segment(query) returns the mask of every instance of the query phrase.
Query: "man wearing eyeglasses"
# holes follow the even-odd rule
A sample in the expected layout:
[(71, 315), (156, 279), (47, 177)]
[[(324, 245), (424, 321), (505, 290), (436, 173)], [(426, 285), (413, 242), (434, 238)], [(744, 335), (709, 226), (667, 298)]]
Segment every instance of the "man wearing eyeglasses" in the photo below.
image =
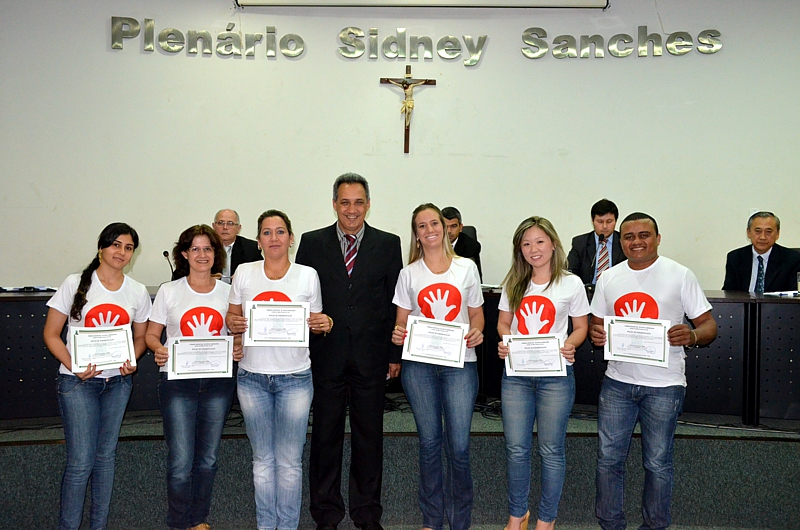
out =
[(261, 252), (256, 242), (238, 235), (241, 229), (238, 212), (230, 209), (223, 209), (216, 213), (213, 224), (214, 229), (220, 237), (227, 254), (227, 261), (222, 273), (222, 280), (230, 285), (232, 276), (239, 264), (258, 261), (263, 259)]

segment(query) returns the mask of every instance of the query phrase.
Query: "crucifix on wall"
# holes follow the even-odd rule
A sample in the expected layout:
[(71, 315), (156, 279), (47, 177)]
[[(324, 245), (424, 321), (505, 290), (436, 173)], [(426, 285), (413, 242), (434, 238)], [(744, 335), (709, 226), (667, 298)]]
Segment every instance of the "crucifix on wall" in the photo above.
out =
[(401, 106), (401, 114), (405, 114), (404, 145), (404, 153), (409, 153), (409, 147), (410, 125), (411, 115), (414, 107), (413, 92), (414, 87), (422, 85), (436, 85), (436, 80), (432, 79), (413, 79), (411, 73), (411, 65), (406, 65), (406, 70), (404, 78), (380, 78), (380, 84), (390, 84), (400, 87), (404, 92), (404, 100)]

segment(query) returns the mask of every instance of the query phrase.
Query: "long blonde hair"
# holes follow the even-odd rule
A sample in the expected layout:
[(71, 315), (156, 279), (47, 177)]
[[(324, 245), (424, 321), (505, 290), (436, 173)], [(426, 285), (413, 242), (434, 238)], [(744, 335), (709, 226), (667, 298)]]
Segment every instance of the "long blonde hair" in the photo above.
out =
[(437, 214), (443, 230), (442, 245), (446, 257), (451, 258), (456, 255), (453, 249), (446, 231), (446, 221), (440, 209), (435, 205), (431, 203), (420, 204), (413, 212), (411, 220), (411, 236), (408, 265), (424, 257), (424, 251), (418, 241), (416, 233), (416, 216), (421, 212), (425, 210), (432, 210)]
[(521, 222), (514, 234), (513, 239), (512, 262), (511, 267), (501, 284), (506, 290), (510, 308), (514, 313), (518, 308), (532, 278), (533, 267), (527, 262), (522, 254), (521, 247), (522, 239), (527, 230), (533, 227), (538, 227), (549, 237), (555, 248), (550, 264), (551, 270), (550, 280), (545, 288), (548, 288), (568, 274), (566, 270), (567, 264), (566, 254), (562, 246), (561, 241), (552, 223), (543, 217), (533, 216)]

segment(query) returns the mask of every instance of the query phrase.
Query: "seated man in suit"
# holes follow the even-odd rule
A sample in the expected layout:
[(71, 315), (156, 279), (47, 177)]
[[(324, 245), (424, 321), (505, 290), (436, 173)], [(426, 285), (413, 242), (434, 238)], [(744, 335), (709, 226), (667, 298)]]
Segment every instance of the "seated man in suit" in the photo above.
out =
[(568, 267), (569, 271), (579, 276), (586, 287), (588, 298), (592, 300), (593, 290), (599, 276), (603, 271), (626, 260), (621, 247), (620, 234), (615, 228), (619, 213), (616, 204), (609, 200), (604, 198), (594, 204), (591, 209), (591, 216), (594, 228), (592, 232), (576, 236), (572, 239), (572, 247), (568, 256)]
[(455, 252), (459, 256), (471, 259), (476, 263), (481, 281), (483, 282), (480, 258), (481, 244), (474, 238), (462, 231), (463, 227), (462, 218), (460, 211), (454, 207), (447, 207), (441, 210), (446, 222), (446, 227), (449, 238)]
[(800, 268), (800, 252), (776, 244), (780, 234), (780, 219), (772, 213), (763, 211), (752, 214), (748, 220), (746, 234), (752, 244), (733, 250), (727, 254), (726, 271), (723, 290), (758, 292), (793, 291), (797, 288), (797, 273)]
[(256, 242), (238, 235), (241, 229), (239, 216), (236, 211), (229, 209), (224, 209), (217, 212), (212, 226), (219, 236), (225, 248), (227, 255), (227, 262), (222, 274), (222, 281), (230, 284), (232, 276), (239, 264), (263, 260), (261, 250)]

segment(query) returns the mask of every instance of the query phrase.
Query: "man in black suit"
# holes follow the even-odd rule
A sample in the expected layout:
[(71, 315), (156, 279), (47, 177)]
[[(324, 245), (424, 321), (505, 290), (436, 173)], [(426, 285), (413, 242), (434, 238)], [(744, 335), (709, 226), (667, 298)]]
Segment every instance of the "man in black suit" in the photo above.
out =
[(797, 290), (797, 273), (800, 268), (800, 252), (776, 244), (780, 234), (780, 220), (773, 213), (761, 211), (751, 215), (747, 224), (747, 236), (751, 244), (732, 251), (727, 254), (725, 279), (722, 289), (727, 290), (758, 292), (791, 291)]
[(614, 230), (619, 214), (617, 206), (611, 201), (604, 198), (594, 204), (591, 209), (591, 215), (594, 231), (576, 236), (572, 239), (572, 247), (568, 256), (568, 267), (569, 271), (579, 276), (586, 287), (590, 301), (598, 276), (598, 263), (602, 264), (600, 243), (606, 246), (609, 262), (606, 269), (627, 260), (622, 250), (619, 232)]
[(313, 267), (319, 275), (324, 311), (335, 323), (328, 335), (313, 335), (310, 343), (314, 396), (309, 470), (310, 510), (319, 530), (334, 530), (345, 515), (344, 501), (340, 490), (346, 408), (349, 403), (352, 449), (349, 485), (349, 514), (358, 529), (365, 530), (381, 530), (382, 507), (380, 502), (383, 458), (383, 416), (386, 377), (397, 377), (400, 371), (401, 350), (390, 342), (397, 309), (391, 302), (402, 264), (400, 237), (375, 229), (364, 222), (370, 206), (369, 186), (365, 178), (353, 173), (348, 173), (336, 178), (333, 189), (333, 206), (339, 220), (331, 226), (303, 234), (296, 256), (296, 262)]
[(480, 258), (481, 244), (474, 238), (468, 234), (463, 232), (463, 228), (462, 217), (460, 211), (454, 207), (447, 207), (442, 210), (442, 214), (446, 221), (446, 226), (449, 239), (453, 247), (455, 253), (459, 256), (471, 259), (475, 262), (482, 282), (482, 272)]
[(231, 283), (231, 278), (239, 264), (263, 260), (261, 250), (256, 242), (238, 235), (241, 229), (239, 216), (236, 211), (229, 209), (222, 209), (215, 215), (213, 227), (219, 236), (225, 248), (227, 255), (227, 262), (222, 274), (222, 282)]

